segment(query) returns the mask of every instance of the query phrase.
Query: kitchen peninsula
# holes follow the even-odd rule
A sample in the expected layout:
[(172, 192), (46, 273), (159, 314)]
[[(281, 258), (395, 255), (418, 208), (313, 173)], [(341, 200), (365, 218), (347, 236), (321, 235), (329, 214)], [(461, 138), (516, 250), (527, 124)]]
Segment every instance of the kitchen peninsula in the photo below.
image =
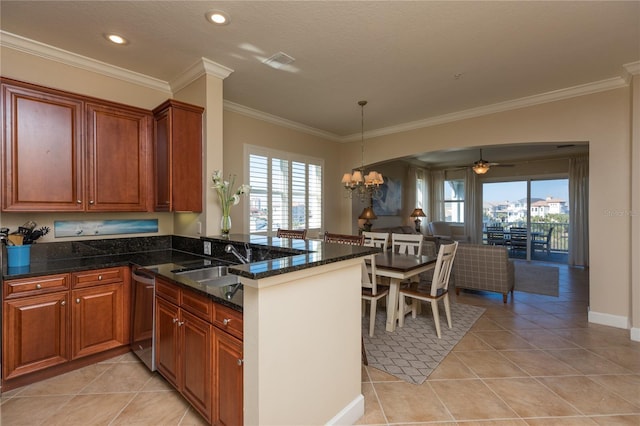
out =
[[(232, 306), (243, 315), (243, 400), (245, 424), (310, 424), (353, 423), (364, 413), (364, 402), (361, 392), (360, 286), (361, 258), (376, 252), (373, 248), (330, 244), (312, 240), (291, 240), (257, 236), (233, 235), (228, 239), (205, 237), (201, 239), (173, 236), (36, 244), (32, 249), (32, 262), (28, 270), (9, 271), (3, 261), (3, 277), (4, 281), (108, 267), (152, 266), (187, 257), (208, 258), (202, 254), (204, 241), (212, 242), (212, 254), (209, 258), (234, 262), (235, 258), (224, 252), (224, 245), (233, 244), (242, 253), (246, 244), (252, 250), (253, 260), (250, 264), (229, 266), (228, 272), (238, 276), (243, 286), (241, 306)], [(215, 302), (230, 303), (219, 296), (210, 295)]]

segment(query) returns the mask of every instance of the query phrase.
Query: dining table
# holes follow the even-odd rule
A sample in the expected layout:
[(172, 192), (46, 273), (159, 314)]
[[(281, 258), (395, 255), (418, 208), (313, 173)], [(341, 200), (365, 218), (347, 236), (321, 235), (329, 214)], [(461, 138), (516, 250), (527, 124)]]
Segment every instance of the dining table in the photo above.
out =
[(433, 256), (406, 254), (388, 251), (374, 256), (376, 268), (376, 275), (390, 278), (390, 286), (387, 304), (386, 326), (386, 330), (390, 332), (394, 332), (399, 316), (399, 297), (400, 285), (402, 281), (410, 279), (422, 273), (435, 268), (437, 256)]

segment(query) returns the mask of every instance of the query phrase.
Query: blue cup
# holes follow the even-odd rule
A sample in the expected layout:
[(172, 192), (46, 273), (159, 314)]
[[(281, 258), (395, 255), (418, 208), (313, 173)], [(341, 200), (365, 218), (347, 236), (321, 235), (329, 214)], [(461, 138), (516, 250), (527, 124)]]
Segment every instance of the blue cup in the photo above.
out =
[(27, 244), (28, 245), (23, 245), (7, 246), (8, 267), (14, 268), (15, 267), (22, 267), (30, 265), (30, 249), (31, 245)]

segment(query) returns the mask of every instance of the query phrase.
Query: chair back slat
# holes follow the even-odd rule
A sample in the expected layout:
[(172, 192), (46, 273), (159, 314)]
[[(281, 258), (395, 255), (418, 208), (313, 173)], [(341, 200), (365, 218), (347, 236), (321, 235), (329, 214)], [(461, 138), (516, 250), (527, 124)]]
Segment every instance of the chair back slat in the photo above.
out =
[(307, 229), (299, 230), (281, 229), (279, 228), (276, 233), (276, 237), (280, 238), (301, 239), (306, 239)]
[(368, 246), (381, 248), (385, 253), (387, 251), (388, 247), (389, 238), (389, 234), (385, 232), (384, 233), (370, 232), (365, 231), (361, 234), (364, 236), (364, 245)]
[(421, 255), (422, 251), (422, 247), (424, 239), (421, 234), (410, 234), (392, 233), (392, 245), (393, 251), (404, 254), (408, 254)]
[(430, 293), (430, 295), (434, 297), (438, 295), (439, 290), (447, 291), (448, 288), (450, 276), (458, 245), (458, 241), (454, 243), (440, 246), (439, 252), (434, 271)]
[(324, 237), (324, 242), (328, 242), (345, 244), (356, 245), (360, 246), (364, 245), (364, 235), (333, 234), (333, 233), (325, 232)]

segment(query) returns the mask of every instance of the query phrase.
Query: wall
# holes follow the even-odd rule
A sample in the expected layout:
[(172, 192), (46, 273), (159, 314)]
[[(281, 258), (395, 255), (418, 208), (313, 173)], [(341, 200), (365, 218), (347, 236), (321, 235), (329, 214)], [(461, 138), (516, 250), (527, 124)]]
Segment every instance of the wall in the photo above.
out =
[[(324, 216), (324, 228), (327, 229), (340, 222), (341, 218), (337, 211), (339, 201), (338, 194), (343, 195), (339, 190), (339, 178), (334, 177), (342, 175), (337, 158), (340, 151), (340, 144), (335, 142), (245, 116), (231, 111), (224, 111), (224, 174), (232, 173), (237, 174), (239, 182), (249, 183), (248, 178), (248, 172), (245, 168), (244, 159), (244, 148), (246, 144), (260, 146), (271, 149), (295, 153), (324, 159), (324, 192), (331, 195), (325, 197)], [(248, 232), (248, 224), (243, 219), (248, 216), (248, 201), (244, 198), (239, 206), (232, 209), (232, 223), (234, 228), (241, 232)]]
[[(454, 122), (415, 130), (367, 139), (367, 157), (374, 163), (424, 152), (472, 146), (543, 142), (569, 143), (576, 141), (587, 141), (590, 145), (590, 289), (590, 321), (627, 328), (631, 316), (629, 298), (631, 261), (630, 250), (630, 216), (611, 214), (611, 212), (630, 212), (631, 187), (630, 138), (631, 121), (630, 102), (631, 92), (629, 87), (622, 88)], [(358, 143), (354, 142), (344, 146), (341, 154), (343, 169), (358, 161)], [(341, 208), (343, 228), (350, 229), (352, 214), (351, 203), (343, 202)], [(622, 250), (611, 250), (612, 243)]]

